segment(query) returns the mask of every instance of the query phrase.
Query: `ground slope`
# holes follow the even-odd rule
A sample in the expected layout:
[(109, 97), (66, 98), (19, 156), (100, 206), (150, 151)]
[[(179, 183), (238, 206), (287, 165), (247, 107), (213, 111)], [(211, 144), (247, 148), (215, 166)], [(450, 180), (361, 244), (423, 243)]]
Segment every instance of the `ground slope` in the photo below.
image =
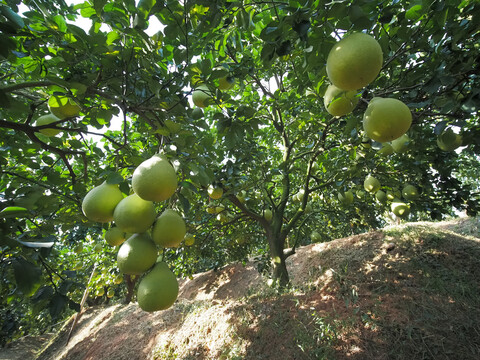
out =
[[(280, 294), (267, 286), (252, 264), (245, 266), (234, 264), (219, 270), (196, 275), (193, 280), (182, 282), (179, 299), (172, 309), (151, 314), (142, 311), (134, 304), (88, 309), (82, 317), (70, 342), (66, 345), (69, 326), (44, 346), (37, 360), (66, 359), (118, 360), (152, 359), (360, 359), (480, 359), (480, 223), (478, 219), (458, 219), (450, 222), (434, 223), (410, 223), (369, 233), (300, 248), (288, 261), (293, 287)], [(0, 359), (33, 358), (7, 348)]]

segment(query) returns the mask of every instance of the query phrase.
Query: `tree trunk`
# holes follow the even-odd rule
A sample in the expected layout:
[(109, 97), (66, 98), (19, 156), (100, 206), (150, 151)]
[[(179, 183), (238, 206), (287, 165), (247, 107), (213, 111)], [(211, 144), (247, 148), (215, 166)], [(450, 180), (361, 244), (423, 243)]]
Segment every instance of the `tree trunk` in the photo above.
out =
[(267, 236), (269, 244), (270, 250), (270, 254), (273, 267), (273, 273), (272, 273), (274, 281), (281, 287), (286, 287), (289, 282), (289, 278), (288, 271), (286, 265), (286, 258), (284, 254), (284, 243), (285, 239), (278, 235), (272, 232), (267, 232)]

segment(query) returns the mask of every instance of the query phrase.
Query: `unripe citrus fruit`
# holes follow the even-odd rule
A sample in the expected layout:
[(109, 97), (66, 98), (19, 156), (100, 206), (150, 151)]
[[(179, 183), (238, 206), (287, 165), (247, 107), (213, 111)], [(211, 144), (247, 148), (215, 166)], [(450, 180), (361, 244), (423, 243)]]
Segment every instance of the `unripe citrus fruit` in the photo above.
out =
[(85, 216), (91, 221), (104, 222), (108, 222), (112, 221), (115, 208), (123, 198), (123, 193), (119, 190), (118, 185), (110, 184), (105, 182), (89, 191), (83, 200), (82, 205), (82, 210)]
[(191, 246), (195, 243), (195, 239), (194, 235), (190, 234), (186, 234), (184, 240), (185, 246)]
[(48, 106), (51, 112), (60, 119), (64, 119), (68, 117), (73, 117), (79, 115), (81, 109), (73, 100), (66, 96), (54, 95), (49, 98), (48, 102)]
[(269, 223), (272, 220), (273, 216), (273, 214), (271, 210), (269, 209), (265, 209), (264, 212), (264, 217)]
[(156, 214), (153, 202), (144, 200), (136, 194), (132, 194), (122, 200), (115, 209), (113, 216), (115, 223), (120, 230), (131, 233), (141, 233), (147, 231), (151, 226), (155, 220)]
[(171, 209), (167, 209), (159, 216), (153, 228), (152, 232), (152, 236), (155, 243), (163, 247), (178, 247), (181, 242), (184, 238), (186, 233), (186, 226), (184, 221), (182, 217), (175, 211)]
[(387, 195), (384, 191), (380, 190), (378, 190), (375, 194), (375, 196), (378, 202), (383, 203), (385, 203), (387, 200)]
[(218, 88), (221, 90), (228, 90), (232, 88), (234, 86), (235, 82), (234, 78), (229, 76), (218, 79), (220, 80), (219, 81), (219, 85)]
[(210, 185), (208, 189), (208, 193), (211, 199), (212, 198), (214, 200), (220, 199), (221, 198), (223, 194), (223, 190), (221, 187), (217, 187), (212, 185)]
[(100, 253), (102, 251), (103, 247), (101, 243), (97, 243), (94, 247), (93, 249), (95, 253)]
[(380, 188), (380, 183), (375, 177), (368, 175), (364, 181), (364, 186), (365, 190), (371, 193), (376, 193)]
[(388, 143), (384, 143), (382, 147), (377, 153), (382, 156), (388, 156), (392, 154), (393, 154), (394, 151), (392, 145)]
[(399, 199), (394, 199), (391, 205), (391, 209), (392, 211), (397, 217), (404, 218), (408, 216), (410, 212), (410, 207)]
[[(60, 120), (58, 117), (53, 114), (48, 114), (46, 115), (40, 116), (36, 121), (35, 125), (38, 126), (46, 125)], [(54, 128), (47, 128), (39, 130), (39, 132), (49, 137), (54, 136), (60, 133), (61, 131)]]
[(161, 310), (164, 310), (172, 306), (177, 298), (179, 289), (178, 282), (174, 274), (165, 262), (158, 262), (151, 271), (142, 278), (139, 284), (137, 292), (137, 300), (139, 305), (142, 310), (150, 312)]
[(112, 227), (106, 231), (104, 237), (107, 243), (112, 246), (116, 246), (120, 245), (126, 240), (125, 233), (117, 227), (115, 226), (116, 227)]
[(353, 201), (354, 197), (352, 191), (348, 190), (349, 191), (338, 193), (338, 199), (342, 204), (347, 205), (351, 204)]
[(155, 264), (157, 257), (157, 248), (151, 237), (148, 233), (143, 233), (139, 234), (134, 234), (120, 246), (117, 256), (117, 266), (122, 273), (132, 275), (138, 275), (143, 273)]
[(404, 153), (408, 148), (408, 144), (409, 146), (410, 139), (407, 134), (405, 134), (400, 137), (399, 138), (392, 141), (391, 145), (395, 153)]
[(462, 137), (460, 134), (456, 134), (451, 128), (449, 128), (443, 132), (438, 136), (437, 140), (437, 144), (439, 148), (443, 151), (453, 151), (455, 150), (462, 145)]
[(207, 85), (203, 84), (202, 84), (195, 89), (192, 94), (192, 100), (195, 105), (202, 108), (207, 107), (212, 97), (212, 93), (209, 89)]
[(372, 36), (362, 33), (354, 33), (347, 36), (334, 45), (328, 55), (326, 69), (328, 77), (333, 84), (339, 88), (346, 90), (355, 90), (363, 88), (375, 79), (379, 73), (382, 66), (383, 60), (382, 50), (378, 42)]
[(328, 113), (335, 116), (342, 116), (352, 112), (358, 103), (359, 99), (357, 96), (357, 91), (355, 90), (346, 91), (335, 86), (336, 85), (330, 84), (327, 89), (324, 96), (324, 105)]
[(407, 200), (413, 200), (417, 199), (419, 195), (418, 191), (415, 186), (411, 185), (406, 185), (402, 190), (402, 196)]
[(172, 196), (176, 190), (177, 186), (177, 177), (174, 169), (170, 163), (159, 155), (154, 155), (154, 156), (140, 164), (135, 170), (132, 177), (132, 187), (135, 193), (142, 199), (150, 201), (162, 201), (166, 200)]
[(402, 136), (410, 128), (412, 121), (412, 116), (409, 108), (404, 103), (399, 100), (391, 98), (378, 98), (378, 97), (371, 100), (364, 114), (363, 121), (363, 127), (368, 137), (379, 142), (385, 142), (394, 140)]

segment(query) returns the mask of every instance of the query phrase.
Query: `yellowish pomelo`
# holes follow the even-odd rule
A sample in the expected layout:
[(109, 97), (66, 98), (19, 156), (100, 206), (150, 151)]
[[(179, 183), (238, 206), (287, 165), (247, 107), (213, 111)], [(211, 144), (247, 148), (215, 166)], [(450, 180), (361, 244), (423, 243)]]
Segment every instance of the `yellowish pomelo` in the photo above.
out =
[(379, 44), (372, 36), (362, 33), (354, 33), (347, 36), (334, 45), (328, 55), (326, 69), (328, 77), (332, 83), (340, 89), (349, 90), (357, 90), (363, 88), (375, 79), (381, 70), (383, 59), (382, 49)]
[(210, 185), (208, 189), (208, 193), (211, 199), (216, 200), (220, 199), (222, 197), (223, 193), (223, 188), (211, 185)]
[(118, 228), (124, 232), (131, 233), (142, 233), (148, 230), (152, 225), (156, 218), (155, 208), (153, 202), (141, 199), (137, 194), (132, 194), (123, 199), (116, 207), (113, 215), (113, 219)]
[(384, 191), (380, 190), (379, 190), (375, 193), (375, 197), (378, 202), (383, 203), (387, 202), (387, 195)]
[(142, 274), (155, 264), (157, 257), (157, 248), (151, 237), (148, 233), (141, 233), (139, 234), (134, 234), (123, 243), (120, 247), (117, 256), (117, 265), (119, 269), (123, 274), (136, 275)]
[(123, 193), (119, 190), (118, 185), (110, 184), (105, 182), (89, 191), (83, 200), (82, 205), (82, 210), (85, 216), (91, 221), (104, 222), (108, 222), (112, 221), (115, 208), (123, 198)]
[(106, 231), (104, 237), (107, 243), (112, 246), (118, 246), (122, 244), (125, 241), (126, 237), (125, 238), (126, 234), (121, 230), (117, 227), (115, 226), (113, 227), (112, 227)]
[(195, 238), (193, 234), (188, 234), (188, 232), (185, 236), (184, 241), (185, 246), (190, 246), (194, 245), (195, 241)]
[(370, 175), (366, 177), (366, 178), (364, 181), (364, 186), (365, 190), (371, 193), (376, 193), (380, 188), (380, 182), (374, 177)]
[(392, 145), (388, 143), (384, 143), (382, 147), (377, 153), (382, 156), (388, 156), (392, 154), (393, 154), (394, 151)]
[(153, 269), (142, 278), (139, 284), (137, 292), (137, 300), (139, 305), (142, 310), (150, 312), (167, 309), (173, 305), (177, 298), (179, 289), (178, 282), (174, 274), (165, 262), (157, 262)]
[[(55, 122), (60, 120), (58, 117), (53, 114), (49, 114), (41, 116), (36, 120), (36, 121), (35, 125), (38, 126), (47, 125)], [(62, 131), (54, 128), (45, 128), (38, 131), (41, 133), (49, 137), (54, 136), (60, 133)]]
[(203, 84), (202, 84), (195, 89), (192, 94), (192, 100), (195, 105), (202, 108), (208, 106), (212, 98), (212, 93), (209, 89), (207, 85)]
[(74, 117), (79, 115), (81, 108), (73, 100), (66, 96), (54, 95), (49, 98), (48, 102), (48, 106), (51, 112), (60, 119), (64, 119), (70, 117)]
[(135, 193), (142, 199), (150, 201), (163, 201), (169, 199), (175, 192), (178, 184), (177, 181), (177, 177), (174, 169), (168, 161), (159, 155), (154, 155), (154, 156), (140, 164), (135, 170), (132, 177), (132, 187)]
[(232, 77), (228, 76), (219, 79), (219, 84), (218, 88), (221, 90), (227, 90), (231, 89), (234, 85), (235, 83), (235, 79)]
[(364, 114), (363, 121), (363, 127), (368, 137), (379, 142), (386, 142), (394, 140), (402, 136), (410, 128), (412, 121), (412, 117), (409, 107), (399, 100), (391, 98), (380, 98), (378, 97), (371, 100)]
[(355, 90), (346, 91), (335, 86), (336, 85), (330, 84), (327, 89), (324, 96), (324, 105), (328, 113), (335, 116), (342, 116), (352, 112), (358, 103), (359, 99), (357, 95), (357, 91)]
[(178, 247), (181, 242), (184, 238), (186, 233), (186, 226), (184, 221), (182, 217), (175, 211), (171, 209), (166, 209), (158, 218), (153, 227), (152, 236), (155, 243), (163, 247)]

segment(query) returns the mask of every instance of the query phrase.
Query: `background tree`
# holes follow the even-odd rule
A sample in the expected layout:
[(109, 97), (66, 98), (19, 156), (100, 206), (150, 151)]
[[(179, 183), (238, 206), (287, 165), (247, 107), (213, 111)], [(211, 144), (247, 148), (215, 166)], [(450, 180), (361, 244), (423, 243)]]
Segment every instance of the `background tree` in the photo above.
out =
[[(29, 10), (19, 14), (19, 1), (0, 1), (0, 62), (1, 218), (1, 300), (5, 332), (22, 334), (30, 325), (18, 331), (20, 314), (44, 319), (42, 309), (46, 306), (54, 322), (68, 305), (77, 310), (83, 287), (95, 263), (100, 267), (94, 281), (98, 288), (113, 286), (119, 273), (114, 264), (115, 249), (105, 247), (93, 252), (109, 225), (89, 222), (81, 213), (81, 201), (89, 189), (105, 180), (118, 184), (126, 195), (130, 190), (130, 178), (137, 165), (159, 151), (164, 153), (178, 171), (179, 187), (167, 204), (158, 204), (159, 211), (168, 206), (181, 211), (196, 241), (193, 246), (164, 251), (164, 256), (181, 276), (257, 255), (282, 286), (289, 282), (285, 259), (310, 240), (325, 240), (383, 225), (390, 215), (390, 203), (381, 204), (362, 190), (365, 177), (371, 173), (380, 180), (384, 192), (400, 190), (408, 182), (420, 189), (420, 198), (410, 203), (413, 218), (439, 218), (456, 210), (475, 215), (480, 200), (476, 178), (479, 144), (478, 110), (480, 99), (478, 77), (478, 3), (473, 1), (386, 1), (379, 3), (363, 0), (334, 2), (312, 1), (183, 1), (91, 1), (69, 6), (63, 1), (23, 1)], [(362, 90), (359, 104), (352, 114), (337, 118), (326, 112), (322, 97), (328, 85), (325, 64), (330, 48), (345, 35), (355, 31), (368, 33), (379, 41), (384, 55), (383, 68), (375, 81)], [(394, 97), (407, 104), (413, 115), (408, 151), (380, 156), (381, 145), (364, 137), (362, 115), (373, 97)], [(48, 100), (54, 96), (66, 96), (81, 109), (78, 116), (69, 116), (48, 125), (36, 126), (37, 118), (48, 113)], [(440, 151), (436, 137), (451, 126), (463, 137), (462, 151)], [(201, 84), (206, 85), (209, 104), (202, 115), (192, 103), (191, 94)], [(224, 189), (221, 199), (210, 199), (206, 190), (212, 184)], [(342, 205), (336, 195), (352, 189), (354, 204)], [(154, 36), (147, 35), (148, 26), (155, 19), (162, 24)], [(91, 19), (91, 27), (84, 30), (74, 23), (79, 18)], [(62, 132), (49, 137), (39, 131), (53, 127)], [(75, 246), (85, 244), (80, 256), (74, 255)], [(234, 79), (234, 87), (228, 90), (224, 78)]]

